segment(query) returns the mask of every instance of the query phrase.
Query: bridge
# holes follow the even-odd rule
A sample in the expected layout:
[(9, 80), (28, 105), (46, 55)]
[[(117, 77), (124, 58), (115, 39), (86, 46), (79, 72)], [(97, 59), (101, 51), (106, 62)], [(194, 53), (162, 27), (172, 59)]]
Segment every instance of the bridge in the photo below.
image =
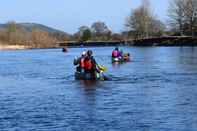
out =
[(162, 37), (154, 37), (150, 38), (138, 39), (133, 40), (133, 46), (197, 46), (197, 37), (183, 36), (164, 36)]
[(76, 47), (91, 46), (118, 46), (125, 45), (125, 42), (123, 41), (90, 41), (84, 42), (70, 41), (66, 41), (64, 42), (58, 42), (57, 44), (61, 47), (74, 47), (78, 46)]
[(58, 42), (57, 44), (61, 47), (75, 47), (92, 46), (120, 46), (124, 45), (133, 46), (197, 46), (197, 37), (183, 36), (164, 36), (162, 37), (154, 37), (139, 39), (132, 39), (120, 41), (89, 41), (85, 42), (69, 41)]

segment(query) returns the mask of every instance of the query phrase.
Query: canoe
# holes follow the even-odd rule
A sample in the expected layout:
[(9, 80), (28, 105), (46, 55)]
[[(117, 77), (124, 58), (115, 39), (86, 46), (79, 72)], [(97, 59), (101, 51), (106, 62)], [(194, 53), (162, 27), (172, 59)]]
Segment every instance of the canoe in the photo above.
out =
[(117, 58), (112, 57), (112, 63), (113, 63), (120, 62), (118, 63), (125, 62), (129, 62), (130, 60), (130, 55), (127, 53), (126, 53), (122, 56), (124, 57), (115, 57)]
[(96, 75), (95, 73), (96, 76), (92, 76), (92, 74), (91, 73), (87, 73), (75, 72), (75, 79), (78, 80), (107, 80), (107, 77), (103, 75), (101, 75), (101, 74), (96, 72)]
[(116, 58), (112, 57), (112, 63), (119, 62), (124, 62), (124, 59), (122, 58)]

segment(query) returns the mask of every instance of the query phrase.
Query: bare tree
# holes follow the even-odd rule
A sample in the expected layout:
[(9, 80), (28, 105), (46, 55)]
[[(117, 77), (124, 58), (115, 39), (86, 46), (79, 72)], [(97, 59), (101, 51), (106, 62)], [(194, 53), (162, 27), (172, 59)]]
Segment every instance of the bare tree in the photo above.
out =
[(13, 43), (11, 44), (16, 43), (16, 36), (15, 38), (16, 32), (16, 22), (15, 21), (11, 21), (7, 23), (7, 31), (8, 39), (9, 43)]
[(91, 39), (92, 34), (91, 29), (87, 26), (82, 26), (80, 27), (78, 32), (80, 41), (86, 41)]
[(127, 34), (134, 34), (135, 36), (135, 38), (147, 38), (151, 36), (154, 36), (154, 34), (157, 34), (158, 30), (160, 33), (163, 29), (163, 25), (161, 21), (156, 19), (151, 11), (150, 5), (148, 0), (143, 0), (143, 1), (142, 5), (137, 8), (133, 10), (132, 11), (130, 15), (126, 20), (126, 24), (125, 25), (129, 33)]
[(49, 33), (36, 28), (34, 30), (33, 28), (32, 35), (32, 42), (34, 43), (34, 47), (38, 48), (53, 47), (57, 45), (55, 45), (56, 41), (56, 38), (55, 38), (49, 34)]
[(82, 36), (84, 31), (86, 30), (90, 30), (91, 29), (87, 26), (83, 26), (79, 27), (78, 31), (79, 29), (79, 35)]
[(109, 31), (110, 31), (107, 26), (104, 22), (99, 21), (94, 23), (93, 23), (91, 27), (93, 33), (100, 33), (98, 34), (107, 33)]
[(183, 30), (184, 26), (183, 28), (185, 21), (185, 0), (174, 0), (172, 1), (171, 2), (168, 10), (169, 22), (170, 26), (176, 30), (178, 30), (179, 34), (182, 36), (183, 34)]
[(151, 22), (151, 26), (150, 24), (151, 29), (150, 30), (150, 34), (153, 36), (162, 36), (163, 35), (165, 30), (166, 30), (166, 27), (164, 23), (157, 19), (152, 19)]
[(197, 5), (197, 0), (185, 0), (185, 9), (184, 7), (185, 12), (185, 16), (186, 22), (189, 26), (189, 29), (191, 36), (194, 36), (194, 28), (196, 24), (195, 22), (196, 22)]
[(7, 30), (6, 28), (7, 32), (7, 42), (8, 40), (9, 44), (22, 45), (26, 44), (26, 43), (30, 37), (27, 36), (29, 36), (29, 32), (25, 31), (21, 26), (17, 24), (13, 21), (12, 22), (8, 22), (7, 25)]
[(171, 25), (172, 29), (174, 28), (178, 31), (180, 35), (187, 34), (191, 34), (189, 35), (194, 36), (195, 26), (197, 25), (196, 21), (197, 7), (197, 0), (173, 0), (170, 4), (168, 12), (169, 20), (169, 24)]
[(124, 39), (122, 35), (122, 34), (117, 33), (113, 33), (111, 36), (111, 40), (116, 41), (123, 41)]
[(7, 31), (6, 29), (0, 29), (0, 40), (3, 44), (4, 43), (8, 42), (8, 38)]
[(91, 27), (92, 35), (94, 40), (108, 40), (111, 35), (111, 32), (107, 25), (103, 22), (98, 21), (98, 22), (93, 23)]

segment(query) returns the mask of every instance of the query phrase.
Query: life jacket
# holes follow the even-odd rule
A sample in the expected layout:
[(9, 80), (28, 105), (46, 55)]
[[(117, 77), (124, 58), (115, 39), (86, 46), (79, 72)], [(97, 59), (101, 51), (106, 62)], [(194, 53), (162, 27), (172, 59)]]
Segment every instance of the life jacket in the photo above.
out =
[(84, 62), (84, 68), (88, 70), (91, 70), (93, 68), (93, 64), (91, 59), (85, 59)]
[(117, 50), (114, 50), (112, 53), (112, 57), (118, 57), (119, 53)]
[(80, 61), (80, 67), (83, 68), (85, 67), (85, 61), (84, 63), (85, 58), (81, 58)]
[(129, 61), (130, 59), (129, 54), (127, 53), (123, 55), (125, 56), (123, 57), (125, 61)]

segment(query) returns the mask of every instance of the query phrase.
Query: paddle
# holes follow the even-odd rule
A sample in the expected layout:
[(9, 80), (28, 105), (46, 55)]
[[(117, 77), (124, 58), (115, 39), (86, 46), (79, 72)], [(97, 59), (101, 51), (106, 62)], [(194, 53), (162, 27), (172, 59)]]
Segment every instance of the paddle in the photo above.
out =
[(101, 72), (106, 72), (107, 71), (107, 67), (106, 67), (103, 65), (97, 65), (97, 66)]
[(101, 76), (101, 80), (108, 80), (108, 78), (104, 75), (104, 71), (105, 73), (107, 71), (107, 67), (106, 67), (103, 65), (97, 65), (97, 66), (100, 71), (100, 73), (99, 73), (102, 77)]

